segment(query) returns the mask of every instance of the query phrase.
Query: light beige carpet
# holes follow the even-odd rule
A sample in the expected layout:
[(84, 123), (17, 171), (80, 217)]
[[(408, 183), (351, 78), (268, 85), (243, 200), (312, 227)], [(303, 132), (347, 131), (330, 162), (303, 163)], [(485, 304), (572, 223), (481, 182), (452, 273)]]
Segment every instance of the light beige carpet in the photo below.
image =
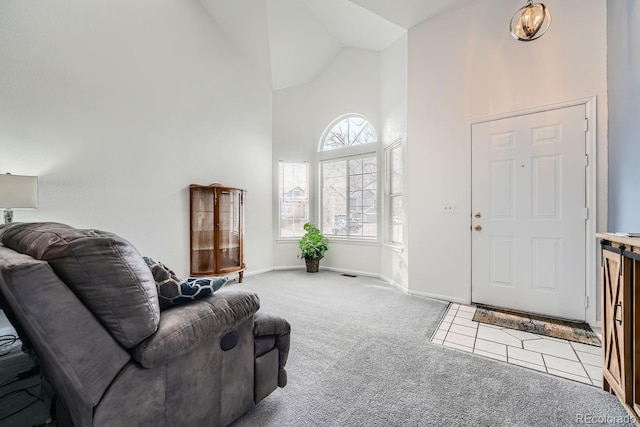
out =
[(527, 314), (481, 306), (478, 306), (473, 319), (474, 321), (508, 328), (572, 341), (595, 346), (601, 346), (600, 340), (587, 323), (581, 322), (575, 322), (544, 317), (531, 314)]

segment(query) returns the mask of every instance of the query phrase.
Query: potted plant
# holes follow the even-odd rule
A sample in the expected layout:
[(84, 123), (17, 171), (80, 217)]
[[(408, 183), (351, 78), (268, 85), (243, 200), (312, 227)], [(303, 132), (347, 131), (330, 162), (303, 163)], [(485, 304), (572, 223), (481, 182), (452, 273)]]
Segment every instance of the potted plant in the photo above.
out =
[(326, 238), (317, 227), (310, 223), (307, 223), (303, 226), (306, 233), (299, 242), (300, 250), (299, 258), (305, 259), (306, 263), (307, 272), (318, 272), (319, 261), (323, 258), (325, 253), (328, 249), (328, 241)]

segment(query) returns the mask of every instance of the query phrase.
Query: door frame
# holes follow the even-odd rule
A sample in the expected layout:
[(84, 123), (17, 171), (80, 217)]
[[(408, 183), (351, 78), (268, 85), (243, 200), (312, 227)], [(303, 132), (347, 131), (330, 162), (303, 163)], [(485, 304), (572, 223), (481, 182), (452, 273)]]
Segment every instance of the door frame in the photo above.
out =
[(471, 304), (472, 286), (472, 253), (471, 249), (472, 241), (472, 182), (472, 125), (502, 119), (516, 117), (582, 105), (585, 105), (585, 114), (588, 121), (588, 128), (585, 134), (585, 148), (589, 164), (585, 167), (586, 205), (589, 213), (588, 218), (585, 222), (585, 292), (589, 307), (585, 307), (585, 321), (591, 325), (597, 326), (598, 301), (599, 301), (597, 288), (598, 280), (597, 248), (595, 236), (597, 224), (597, 131), (596, 108), (596, 95), (591, 97), (514, 111), (488, 116), (477, 117), (466, 120), (467, 145), (466, 150), (468, 169), (466, 195), (467, 211), (469, 215), (469, 228), (466, 236), (465, 257), (467, 261), (466, 276), (467, 285), (465, 299), (467, 304)]

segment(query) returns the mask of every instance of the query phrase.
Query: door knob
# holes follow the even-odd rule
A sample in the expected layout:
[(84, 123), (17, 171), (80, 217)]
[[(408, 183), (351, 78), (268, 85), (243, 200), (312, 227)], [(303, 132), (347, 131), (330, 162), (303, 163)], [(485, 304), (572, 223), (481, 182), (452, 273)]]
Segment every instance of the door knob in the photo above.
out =
[(482, 226), (480, 225), (476, 225), (474, 228), (474, 230), (479, 231), (483, 230), (482, 229)]
[(477, 218), (481, 218), (481, 214), (482, 213), (478, 212), (474, 214), (474, 217)]

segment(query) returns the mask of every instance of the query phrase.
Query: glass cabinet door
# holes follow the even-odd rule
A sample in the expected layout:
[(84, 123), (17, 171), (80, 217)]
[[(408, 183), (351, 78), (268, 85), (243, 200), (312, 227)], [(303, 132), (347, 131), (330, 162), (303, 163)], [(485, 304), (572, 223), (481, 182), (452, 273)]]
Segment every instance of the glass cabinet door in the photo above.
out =
[(191, 271), (203, 274), (211, 273), (215, 271), (214, 258), (214, 193), (211, 189), (203, 188), (191, 188)]
[(241, 191), (237, 190), (220, 189), (218, 193), (218, 234), (219, 242), (218, 259), (219, 261), (218, 266), (221, 271), (230, 270), (236, 270), (242, 267), (242, 250), (241, 245), (242, 241), (241, 237), (242, 233), (241, 226)]

